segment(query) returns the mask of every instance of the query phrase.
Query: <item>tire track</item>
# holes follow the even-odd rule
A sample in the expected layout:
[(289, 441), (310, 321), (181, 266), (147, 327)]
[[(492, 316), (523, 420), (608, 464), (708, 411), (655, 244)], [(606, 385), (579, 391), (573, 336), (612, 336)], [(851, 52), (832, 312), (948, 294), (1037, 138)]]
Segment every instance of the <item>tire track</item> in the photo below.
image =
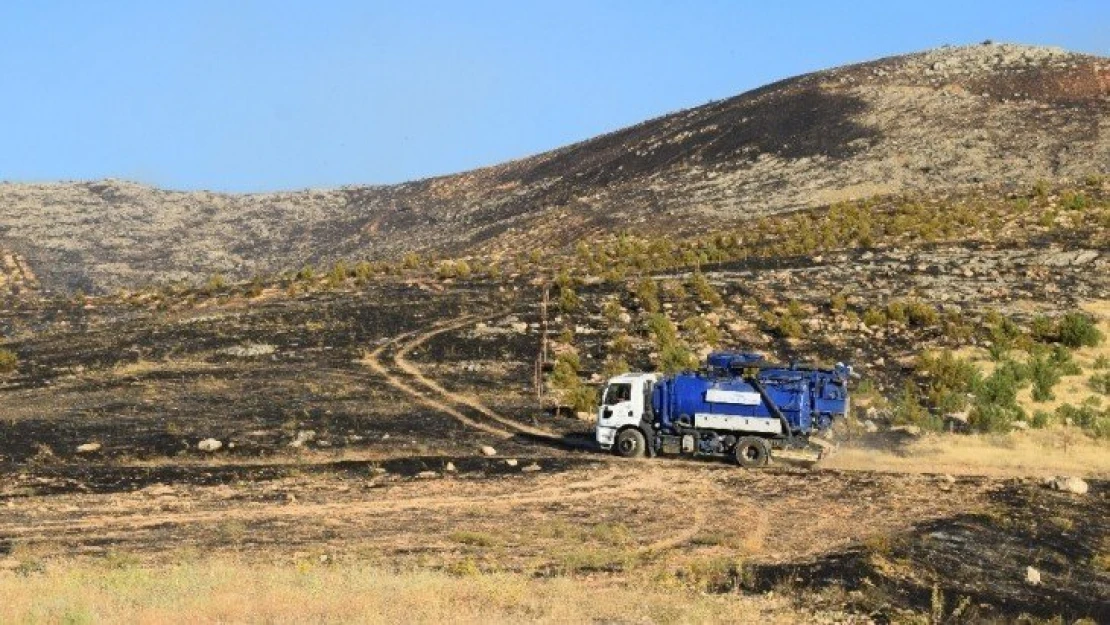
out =
[[(502, 439), (511, 439), (516, 435), (512, 432), (471, 419), (459, 411), (445, 403), (429, 396), (414, 389), (403, 380), (388, 370), (386, 366), (381, 363), (381, 356), (385, 350), (415, 334), (415, 332), (410, 332), (398, 336), (383, 344), (367, 354), (361, 362), (383, 378), (389, 385), (411, 397), (421, 404), (449, 415), (465, 425)], [(477, 319), (475, 316), (467, 316), (455, 323), (463, 325)]]
[(476, 398), (452, 392), (429, 378), (417, 367), (406, 358), (409, 353), (436, 336), (464, 327), (489, 316), (464, 318), (456, 322), (438, 326), (431, 330), (420, 334), (410, 341), (402, 345), (394, 354), (393, 359), (396, 366), (423, 386), (455, 404), (465, 405), (502, 425), (527, 434), (561, 443), (561, 437), (552, 431), (523, 424), (498, 414)]

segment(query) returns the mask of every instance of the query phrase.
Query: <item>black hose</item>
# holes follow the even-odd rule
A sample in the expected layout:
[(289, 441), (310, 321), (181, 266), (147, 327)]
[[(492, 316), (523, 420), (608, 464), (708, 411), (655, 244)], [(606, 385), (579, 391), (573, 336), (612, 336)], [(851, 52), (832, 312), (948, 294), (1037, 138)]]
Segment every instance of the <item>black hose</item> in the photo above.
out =
[(778, 418), (786, 434), (787, 440), (791, 446), (793, 443), (793, 435), (790, 425), (785, 416), (778, 407), (771, 399), (762, 384), (755, 376), (750, 376), (747, 381), (760, 395), (762, 400), (772, 414)]

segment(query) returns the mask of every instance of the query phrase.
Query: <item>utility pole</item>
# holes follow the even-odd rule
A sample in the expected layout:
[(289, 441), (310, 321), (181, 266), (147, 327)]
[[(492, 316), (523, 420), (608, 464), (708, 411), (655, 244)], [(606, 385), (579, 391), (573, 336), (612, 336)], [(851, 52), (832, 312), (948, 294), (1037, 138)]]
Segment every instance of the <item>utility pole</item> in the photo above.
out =
[(542, 408), (544, 384), (543, 376), (544, 366), (548, 359), (548, 316), (549, 294), (549, 285), (545, 282), (542, 287), (542, 296), (540, 308), (540, 343), (535, 363), (534, 374), (534, 385), (537, 401)]

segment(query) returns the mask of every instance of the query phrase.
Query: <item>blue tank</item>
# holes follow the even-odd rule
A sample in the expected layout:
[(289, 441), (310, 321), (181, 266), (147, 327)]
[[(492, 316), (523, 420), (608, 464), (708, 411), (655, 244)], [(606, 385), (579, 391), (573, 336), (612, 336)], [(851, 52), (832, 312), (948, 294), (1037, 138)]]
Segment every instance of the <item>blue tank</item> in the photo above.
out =
[(719, 352), (709, 355), (705, 370), (664, 377), (655, 384), (652, 393), (653, 420), (659, 433), (678, 434), (692, 428), (727, 431), (745, 431), (784, 435), (805, 435), (828, 428), (836, 417), (844, 415), (848, 407), (847, 380), (851, 369), (842, 365), (832, 368), (767, 365), (759, 354)]

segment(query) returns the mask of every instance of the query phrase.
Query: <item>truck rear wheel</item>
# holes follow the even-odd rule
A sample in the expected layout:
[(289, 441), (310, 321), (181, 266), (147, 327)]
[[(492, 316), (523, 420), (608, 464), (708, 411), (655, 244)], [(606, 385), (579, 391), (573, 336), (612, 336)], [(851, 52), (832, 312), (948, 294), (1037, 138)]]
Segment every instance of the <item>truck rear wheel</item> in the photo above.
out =
[(742, 437), (736, 444), (733, 451), (735, 460), (739, 466), (746, 468), (753, 468), (765, 466), (769, 462), (770, 456), (770, 447), (764, 439), (757, 437)]
[(643, 434), (638, 429), (632, 428), (621, 431), (617, 436), (614, 448), (617, 454), (622, 457), (628, 458), (643, 457), (646, 447), (646, 442)]

